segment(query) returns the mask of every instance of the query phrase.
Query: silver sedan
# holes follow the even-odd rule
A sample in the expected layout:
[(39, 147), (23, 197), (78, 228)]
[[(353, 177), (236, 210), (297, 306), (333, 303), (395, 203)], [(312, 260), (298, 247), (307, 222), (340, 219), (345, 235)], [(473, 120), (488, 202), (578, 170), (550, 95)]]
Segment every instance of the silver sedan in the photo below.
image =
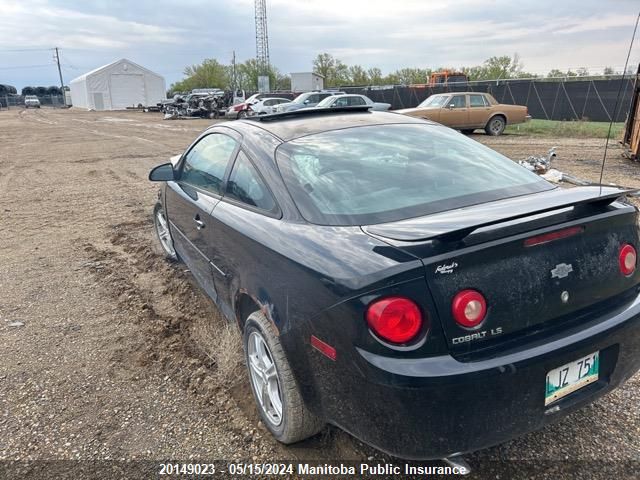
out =
[(366, 105), (371, 107), (371, 110), (382, 111), (390, 110), (391, 104), (387, 103), (374, 102), (366, 96), (358, 94), (343, 94), (325, 98), (325, 99), (318, 103), (315, 108), (332, 108), (354, 106), (362, 106)]

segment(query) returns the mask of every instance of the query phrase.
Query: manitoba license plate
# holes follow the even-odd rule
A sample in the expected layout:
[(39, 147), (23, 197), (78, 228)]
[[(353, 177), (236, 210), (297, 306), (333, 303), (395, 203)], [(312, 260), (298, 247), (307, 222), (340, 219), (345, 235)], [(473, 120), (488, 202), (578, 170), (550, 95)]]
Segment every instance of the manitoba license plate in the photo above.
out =
[(552, 370), (546, 375), (545, 406), (550, 404), (583, 387), (598, 380), (599, 376), (599, 352), (596, 352)]

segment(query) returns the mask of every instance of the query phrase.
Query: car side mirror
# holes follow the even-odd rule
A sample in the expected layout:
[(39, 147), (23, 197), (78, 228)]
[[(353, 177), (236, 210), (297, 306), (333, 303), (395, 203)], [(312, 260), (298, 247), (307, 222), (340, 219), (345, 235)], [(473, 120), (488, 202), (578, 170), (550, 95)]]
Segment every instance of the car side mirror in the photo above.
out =
[(303, 102), (305, 104), (309, 104), (310, 102), (308, 99)]
[(174, 181), (175, 177), (172, 163), (167, 163), (157, 166), (151, 170), (148, 177), (150, 181), (156, 182), (169, 181)]
[(452, 103), (448, 105), (448, 109), (450, 109), (450, 110), (455, 108), (455, 104)]

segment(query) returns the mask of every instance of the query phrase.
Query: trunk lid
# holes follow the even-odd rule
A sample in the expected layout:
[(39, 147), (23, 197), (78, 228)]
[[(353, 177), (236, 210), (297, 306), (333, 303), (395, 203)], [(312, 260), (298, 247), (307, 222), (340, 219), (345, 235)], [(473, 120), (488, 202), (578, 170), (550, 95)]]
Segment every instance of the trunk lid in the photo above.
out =
[[(467, 353), (489, 348), (519, 336), (536, 333), (548, 328), (556, 330), (635, 287), (640, 279), (637, 271), (628, 278), (621, 274), (618, 261), (620, 247), (627, 242), (638, 249), (637, 209), (630, 204), (615, 201), (628, 191), (618, 189), (598, 187), (561, 189), (483, 204), (399, 222), (363, 227), (365, 231), (421, 259), (425, 266), (427, 282), (452, 353)], [(451, 311), (452, 300), (457, 293), (465, 289), (478, 290), (487, 300), (487, 312), (484, 322), (475, 329), (464, 328), (457, 324)], [(568, 236), (540, 243), (540, 235), (562, 231)]]

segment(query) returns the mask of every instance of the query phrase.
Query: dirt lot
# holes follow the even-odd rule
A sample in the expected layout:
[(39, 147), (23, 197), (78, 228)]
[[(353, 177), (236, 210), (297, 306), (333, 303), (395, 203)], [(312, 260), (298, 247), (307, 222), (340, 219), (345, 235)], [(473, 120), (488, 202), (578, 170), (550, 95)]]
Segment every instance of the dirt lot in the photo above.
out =
[[(89, 459), (241, 459), (250, 461), (315, 460), (321, 463), (343, 459), (378, 461), (389, 459), (333, 428), (300, 445), (285, 448), (274, 441), (259, 423), (239, 359), (237, 332), (225, 328), (215, 308), (195, 286), (182, 265), (169, 265), (162, 259), (152, 234), (151, 211), (158, 188), (146, 180), (149, 169), (183, 150), (211, 121), (163, 121), (161, 114), (84, 112), (43, 109), (0, 111), (0, 226), (2, 233), (0, 261), (0, 460)], [(619, 390), (557, 424), (495, 448), (467, 456), (478, 470), (474, 477), (514, 478), (509, 469), (526, 478), (527, 467), (543, 465), (550, 478), (558, 478), (557, 470), (567, 471), (567, 458), (584, 460), (576, 468), (594, 472), (626, 462), (640, 462), (640, 376), (635, 377)], [(507, 136), (495, 138), (473, 135), (478, 140), (515, 159), (558, 146), (557, 169), (597, 181), (604, 139), (562, 139)], [(620, 159), (620, 149), (613, 141), (604, 180), (640, 188), (640, 166)], [(500, 463), (496, 460), (530, 461)]]

